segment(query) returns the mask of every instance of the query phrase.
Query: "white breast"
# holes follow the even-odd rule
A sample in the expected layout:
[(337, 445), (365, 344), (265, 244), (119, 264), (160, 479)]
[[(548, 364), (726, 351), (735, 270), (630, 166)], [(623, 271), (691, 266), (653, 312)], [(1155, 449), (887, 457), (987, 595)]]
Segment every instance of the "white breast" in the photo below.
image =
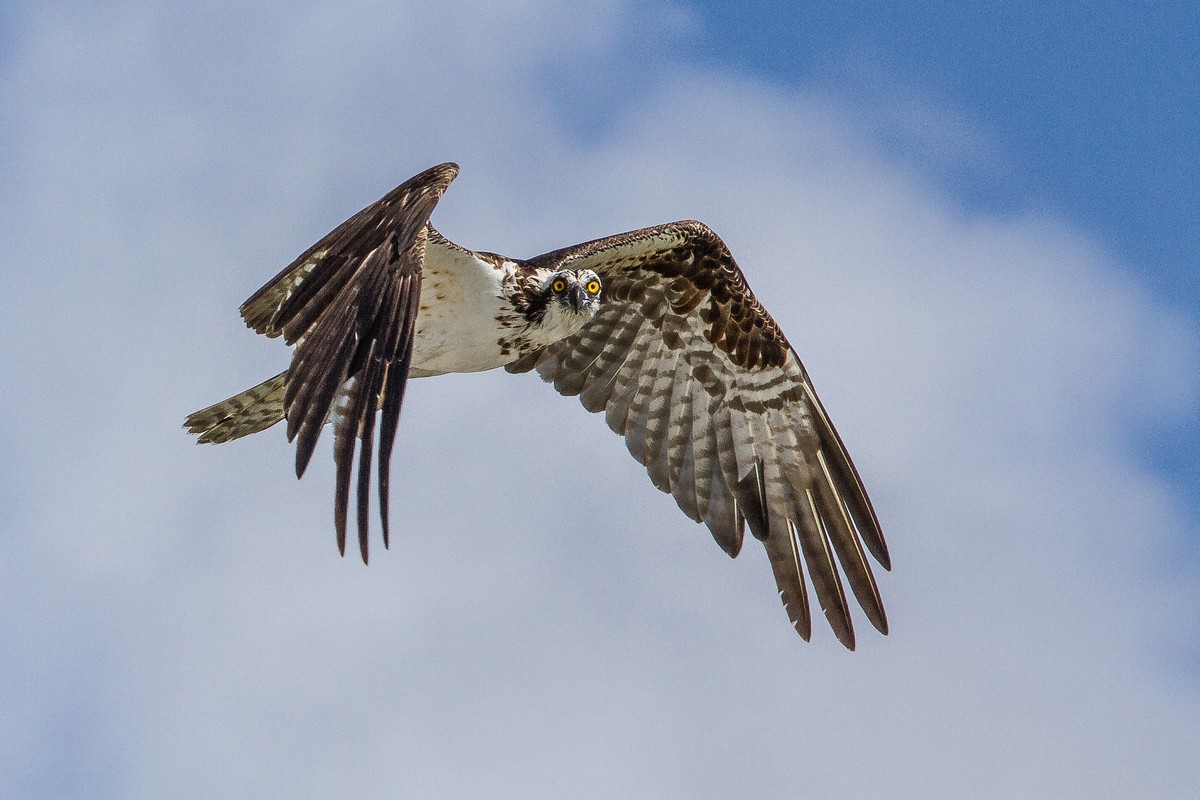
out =
[(497, 335), (497, 317), (502, 309), (499, 297), (503, 278), (517, 267), (509, 260), (498, 266), (471, 253), (439, 242), (430, 241), (425, 257), (412, 367), (413, 376), (489, 370), (511, 362), (512, 356), (502, 354)]

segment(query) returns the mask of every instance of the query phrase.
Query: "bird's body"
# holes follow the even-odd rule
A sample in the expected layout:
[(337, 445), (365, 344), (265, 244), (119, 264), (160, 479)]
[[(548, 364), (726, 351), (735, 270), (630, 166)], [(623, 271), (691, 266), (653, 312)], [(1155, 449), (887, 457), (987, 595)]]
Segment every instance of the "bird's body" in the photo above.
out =
[(798, 632), (808, 639), (811, 620), (802, 563), (838, 639), (853, 648), (854, 636), (838, 566), (873, 625), (886, 634), (886, 620), (866, 552), (888, 569), (891, 560), (863, 485), (792, 347), (750, 290), (723, 242), (703, 224), (689, 220), (608, 237), (523, 260), (463, 248), (444, 239), (427, 220), (458, 168), (446, 163), (414, 177), (328, 234), (241, 306), (248, 326), (295, 345), (291, 367), (257, 386), (190, 416), (185, 425), (204, 442), (229, 441), (287, 419), (289, 440), (297, 440), (297, 474), (303, 473), (325, 423), (335, 426), (335, 524), (343, 551), (353, 455), (358, 448), (358, 533), (364, 562), (367, 556), (368, 493), (377, 411), (381, 411), (378, 450), (380, 507), (386, 545), (388, 534), (387, 495), (391, 448), (407, 378), (507, 367), (512, 373), (535, 369), (563, 394), (577, 394), (588, 410), (602, 412), (659, 489), (671, 493), (687, 516), (705, 523), (727, 554), (737, 555), (746, 525), (767, 549), (781, 597)]
[(515, 358), (511, 353), (505, 353), (497, 334), (497, 320), (505, 316), (510, 304), (505, 295), (505, 285), (517, 280), (519, 264), (510, 259), (487, 259), (457, 247), (427, 246), (422, 275), (421, 297), (415, 332), (412, 369), (410, 375), (421, 376), (484, 371), (503, 366)]
[(419, 311), (416, 324), (411, 377), (484, 371), (508, 365), (529, 352), (536, 351), (578, 332), (594, 313), (594, 305), (585, 314), (571, 313), (557, 303), (547, 308), (544, 316), (529, 315), (519, 298), (536, 293), (553, 271), (546, 268), (538, 269), (512, 259), (489, 253), (476, 253), (452, 244), (430, 226), (422, 277)]

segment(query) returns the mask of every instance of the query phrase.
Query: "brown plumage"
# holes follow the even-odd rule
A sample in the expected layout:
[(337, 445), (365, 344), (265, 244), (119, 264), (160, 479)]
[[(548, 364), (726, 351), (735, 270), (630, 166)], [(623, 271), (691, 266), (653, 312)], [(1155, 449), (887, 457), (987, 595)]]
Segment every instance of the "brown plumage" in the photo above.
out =
[[(411, 359), (429, 215), (459, 169), (454, 164), (442, 164), (415, 176), (323, 237), (244, 303), (240, 311), (248, 326), (269, 337), (283, 336), (287, 343), (296, 345), (291, 365), (285, 374), (282, 407), (289, 441), (296, 441), (296, 474), (302, 476), (340, 393), (342, 401), (334, 422), (336, 476), (335, 523), (339, 548), (344, 553), (347, 510), (356, 437), (360, 440), (357, 515), (360, 549), (365, 562), (368, 550), (368, 494), (376, 411), (383, 410), (378, 447), (378, 476), (381, 520), (385, 547), (389, 539), (388, 497), (390, 460)], [(191, 431), (205, 426), (199, 412), (187, 421)]]
[[(378, 443), (380, 511), (387, 540), (388, 465), (407, 377), (505, 366), (511, 373), (535, 369), (563, 394), (578, 396), (589, 411), (603, 412), (608, 426), (624, 437), (630, 453), (645, 466), (653, 485), (672, 495), (685, 515), (705, 524), (717, 542), (732, 557), (740, 551), (745, 526), (765, 545), (779, 592), (796, 630), (807, 640), (812, 626), (804, 573), (806, 570), (821, 608), (841, 643), (854, 648), (855, 634), (844, 589), (843, 575), (872, 625), (886, 633), (887, 622), (867, 554), (889, 570), (890, 558), (874, 511), (855, 467), (819, 400), (800, 361), (775, 322), (751, 291), (726, 246), (709, 228), (693, 220), (669, 224), (604, 238), (541, 255), (524, 263), (491, 253), (474, 253), (449, 242), (426, 223), (458, 167), (447, 163), (421, 173), (335, 229), (250, 298), (241, 309), (248, 326), (296, 345), (290, 370), (187, 419), (202, 442), (224, 442), (287, 418), (289, 440), (297, 440), (297, 475), (304, 471), (325, 421), (333, 421), (336, 476), (335, 523), (343, 547), (355, 441), (360, 440), (357, 509), (361, 553), (367, 555), (368, 493), (376, 410), (383, 410)], [(603, 284), (599, 305), (588, 306), (586, 318), (562, 317), (546, 286), (552, 277), (589, 276)], [(462, 348), (479, 355), (450, 368), (429, 354), (414, 356), (414, 339), (429, 351), (452, 341), (427, 342), (431, 330), (453, 338), (462, 325)], [(480, 294), (444, 300), (441, 289), (429, 301), (467, 305), (427, 306), (422, 280), (453, 281)], [(465, 322), (464, 309), (496, 309)], [(495, 325), (495, 336), (466, 326)]]
[(801, 562), (805, 564), (823, 610), (839, 640), (853, 650), (855, 639), (838, 565), (871, 623), (884, 634), (888, 623), (864, 547), (887, 570), (891, 561), (877, 518), (859, 476), (794, 350), (753, 293), (723, 241), (701, 222), (683, 221), (609, 237), (539, 256), (530, 262), (549, 268), (586, 266), (601, 275), (606, 297), (595, 319), (577, 334), (508, 366), (509, 372), (535, 369), (565, 395), (579, 395), (587, 410), (604, 413), (611, 429), (625, 437), (630, 453), (645, 466), (655, 487), (672, 494), (686, 515), (706, 525), (729, 556), (739, 553), (745, 523), (766, 548), (781, 597), (798, 633), (809, 639), (811, 622)]

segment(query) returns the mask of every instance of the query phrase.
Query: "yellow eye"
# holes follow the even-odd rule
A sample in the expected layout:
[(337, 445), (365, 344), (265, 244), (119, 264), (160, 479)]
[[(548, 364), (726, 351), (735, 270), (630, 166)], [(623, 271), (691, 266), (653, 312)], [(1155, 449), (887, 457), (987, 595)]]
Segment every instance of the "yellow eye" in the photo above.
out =
[(586, 287), (587, 291), (591, 294), (597, 294), (600, 290), (600, 284), (598, 280), (593, 280), (588, 283)]
[(553, 282), (552, 287), (553, 291), (557, 292), (561, 292), (565, 290), (566, 284), (564, 280), (560, 279), (557, 279)]

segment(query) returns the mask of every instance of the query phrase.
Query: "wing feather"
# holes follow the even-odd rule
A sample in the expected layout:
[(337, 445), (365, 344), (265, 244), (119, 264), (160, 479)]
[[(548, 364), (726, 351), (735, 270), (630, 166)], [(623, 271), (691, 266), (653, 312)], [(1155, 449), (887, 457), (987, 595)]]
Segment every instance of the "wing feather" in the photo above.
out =
[(792, 484), (791, 489), (793, 500), (799, 508), (798, 518), (794, 520), (801, 549), (820, 604), (838, 639), (849, 649), (855, 649), (855, 637), (835, 557), (814, 499), (812, 489)]
[(626, 439), (627, 448), (637, 461), (645, 466), (648, 458), (646, 427), (649, 419), (648, 408), (662, 363), (668, 356), (667, 351), (655, 350), (648, 353), (635, 377), (636, 382), (632, 388), (632, 395), (622, 433)]
[(665, 357), (655, 376), (648, 399), (639, 418), (639, 425), (644, 432), (645, 444), (645, 461), (652, 483), (662, 491), (669, 493), (671, 489), (671, 478), (665, 464), (667, 434), (674, 421), (670, 401), (678, 353), (672, 353)]
[[(690, 472), (696, 499), (697, 512), (701, 521), (707, 516), (712, 486), (714, 453), (713, 434), (709, 425), (702, 424), (692, 426), (692, 435), (688, 441), (690, 463)], [(691, 409), (690, 413), (702, 419), (708, 417), (710, 413), (709, 405), (710, 399), (695, 381), (689, 381)]]
[(793, 523), (785, 522), (782, 529), (775, 537), (765, 540), (764, 544), (776, 583), (777, 589), (788, 616), (798, 634), (807, 641), (811, 638), (811, 614), (801, 565), (801, 556), (797, 546)]
[[(618, 369), (608, 404), (605, 410), (606, 423), (613, 432), (625, 437), (633, 402), (637, 395), (637, 389), (652, 348), (657, 338), (652, 331), (643, 332), (640, 327), (638, 335), (630, 346), (622, 366)], [(646, 327), (649, 323), (644, 323), (642, 328)]]
[(385, 546), (389, 540), (387, 502), (390, 458), (411, 361), (429, 217), (459, 168), (448, 162), (418, 174), (331, 231), (242, 304), (241, 312), (248, 326), (296, 345), (284, 388), (284, 409), (289, 441), (296, 441), (296, 475), (304, 474), (323, 427), (333, 414), (335, 421), (335, 523), (340, 551), (344, 552), (347, 509), (356, 439), (360, 442), (358, 457), (357, 522), (361, 557), (367, 561), (370, 476), (377, 410), (383, 410), (378, 446), (379, 505)]
[(803, 388), (819, 429), (822, 446), (820, 453), (825, 460), (828, 479), (844, 502), (857, 532), (875, 559), (888, 570), (891, 566), (890, 555), (875, 512), (866, 492), (862, 481), (843, 443), (811, 385), (807, 374), (803, 374)]
[(718, 452), (711, 460), (712, 473), (709, 478), (709, 491), (703, 521), (720, 547), (731, 557), (737, 557), (742, 545), (744, 532), (744, 519), (740, 513), (735, 499), (724, 477)]
[(627, 363), (632, 347), (640, 332), (643, 322), (640, 317), (627, 315), (617, 321), (608, 337), (604, 339), (604, 346), (592, 366), (590, 376), (580, 393), (580, 399), (586, 409), (592, 412), (604, 411), (608, 405), (615, 387), (618, 376)]
[(860, 540), (855, 534), (853, 525), (842, 500), (828, 470), (823, 453), (819, 450), (817, 456), (821, 471), (818, 477), (814, 480), (812, 493), (815, 497), (820, 519), (824, 522), (826, 532), (853, 593), (873, 626), (882, 633), (887, 633), (887, 623), (878, 589)]
[(534, 368), (563, 394), (578, 395), (588, 411), (604, 411), (607, 425), (625, 438), (629, 452), (646, 467), (654, 486), (672, 494), (687, 516), (704, 522), (720, 546), (732, 557), (740, 551), (745, 525), (764, 543), (784, 606), (797, 631), (807, 639), (812, 627), (803, 569), (808, 569), (816, 596), (839, 641), (853, 649), (854, 632), (842, 582), (843, 573), (872, 625), (886, 634), (886, 619), (866, 552), (888, 570), (890, 561), (879, 524), (856, 469), (814, 391), (799, 359), (776, 324), (750, 290), (724, 243), (702, 223), (686, 221), (608, 237), (533, 258), (533, 266), (595, 270), (601, 277), (604, 291), (600, 313), (579, 333), (509, 366), (514, 373)]
[[(412, 346), (401, 349), (400, 359), (388, 364), (383, 379), (384, 386), (380, 430), (378, 478), (379, 482), (379, 505), (384, 546), (389, 546), (389, 509), (388, 504), (390, 473), (390, 458), (393, 447), (407, 379), (412, 362)], [(415, 334), (420, 298), (420, 277), (410, 275), (395, 283), (392, 288), (396, 308), (402, 308), (395, 331), (396, 339), (390, 340), (390, 348), (397, 349), (399, 342), (411, 342)]]
[[(682, 394), (671, 406), (678, 415), (679, 424), (672, 426), (668, 433), (667, 458), (671, 483), (671, 493), (682, 511), (695, 522), (703, 522), (703, 517), (698, 496), (695, 466), (694, 444), (701, 435), (694, 430), (691, 391)], [(688, 387), (688, 381), (676, 380), (676, 386)]]

